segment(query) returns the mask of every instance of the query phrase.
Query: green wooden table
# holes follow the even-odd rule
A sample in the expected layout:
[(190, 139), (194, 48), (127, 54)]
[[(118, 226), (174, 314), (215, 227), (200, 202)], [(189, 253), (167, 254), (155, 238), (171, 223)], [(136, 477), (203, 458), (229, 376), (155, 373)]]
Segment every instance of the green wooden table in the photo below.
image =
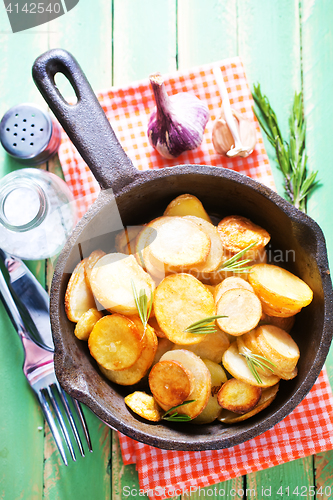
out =
[[(318, 170), (322, 184), (308, 203), (308, 212), (320, 225), (325, 233), (331, 262), (333, 258), (333, 236), (331, 199), (333, 190), (333, 181), (331, 153), (332, 135), (330, 118), (333, 110), (333, 3), (329, 0), (80, 0), (79, 4), (65, 15), (51, 22), (13, 35), (2, 2), (0, 8), (0, 115), (16, 103), (29, 102), (45, 105), (31, 78), (31, 67), (35, 58), (47, 49), (59, 47), (69, 50), (77, 58), (95, 91), (145, 78), (156, 70), (165, 73), (238, 55), (242, 58), (250, 84), (260, 82), (279, 118), (283, 133), (287, 132), (287, 121), (295, 91), (303, 90), (307, 125), (307, 149), (310, 169)], [(0, 498), (8, 500), (71, 500), (75, 498), (101, 500), (126, 498), (123, 487), (139, 488), (135, 466), (123, 466), (116, 436), (87, 409), (85, 413), (92, 437), (94, 452), (65, 467), (62, 463), (36, 401), (21, 371), (23, 356), (21, 344), (0, 304)], [(317, 487), (317, 499), (333, 498), (333, 452), (326, 452), (225, 482), (225, 498), (246, 498), (242, 491), (248, 489), (247, 498), (268, 498), (267, 488), (272, 487), (272, 498), (313, 498), (313, 486)], [(48, 287), (52, 276), (52, 266), (42, 262), (29, 262), (30, 267), (44, 286)], [(0, 176), (20, 166), (0, 149)], [(282, 178), (275, 165), (273, 151), (265, 140), (279, 194), (283, 194)], [(56, 157), (44, 167), (60, 173), (59, 162)], [(328, 371), (333, 382), (333, 354), (327, 360)], [(64, 95), (69, 87), (62, 86)], [(283, 495), (273, 494), (279, 490)]]

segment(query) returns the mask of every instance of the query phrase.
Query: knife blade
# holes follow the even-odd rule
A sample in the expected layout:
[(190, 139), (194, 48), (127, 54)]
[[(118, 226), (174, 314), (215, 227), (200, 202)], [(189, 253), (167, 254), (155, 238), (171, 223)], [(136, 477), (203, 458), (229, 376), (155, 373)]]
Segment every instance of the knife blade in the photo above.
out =
[(52, 352), (54, 351), (54, 347), (51, 329), (49, 303), (49, 295), (33, 274), (28, 268), (22, 260), (5, 252), (4, 250), (0, 249), (0, 257), (4, 264), (9, 274), (9, 281), (8, 285), (27, 329), (30, 337), (37, 345)]

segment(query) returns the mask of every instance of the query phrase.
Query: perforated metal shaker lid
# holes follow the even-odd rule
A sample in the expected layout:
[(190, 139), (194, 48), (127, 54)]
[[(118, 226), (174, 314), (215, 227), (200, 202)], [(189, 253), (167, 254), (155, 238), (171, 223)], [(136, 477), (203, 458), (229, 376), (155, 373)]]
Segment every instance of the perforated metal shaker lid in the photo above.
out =
[(44, 110), (33, 104), (24, 103), (13, 107), (8, 110), (3, 117), (0, 123), (0, 140), (7, 153), (14, 157), (19, 161), (27, 165), (37, 165), (46, 161), (55, 154), (59, 146), (61, 133), (59, 125), (54, 121), (52, 121), (50, 116)]

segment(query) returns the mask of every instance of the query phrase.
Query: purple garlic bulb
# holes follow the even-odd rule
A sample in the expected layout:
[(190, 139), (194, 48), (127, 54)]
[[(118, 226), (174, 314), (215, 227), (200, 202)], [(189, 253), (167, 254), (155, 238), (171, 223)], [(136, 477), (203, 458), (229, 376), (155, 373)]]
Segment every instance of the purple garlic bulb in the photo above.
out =
[(189, 93), (180, 93), (169, 96), (166, 91), (162, 77), (159, 72), (150, 76), (150, 81), (155, 98), (156, 106), (150, 117), (148, 125), (148, 138), (151, 145), (165, 158), (170, 159), (175, 158), (185, 151), (197, 148), (202, 142), (204, 130), (209, 118), (209, 111), (207, 106), (199, 99), (195, 96)]

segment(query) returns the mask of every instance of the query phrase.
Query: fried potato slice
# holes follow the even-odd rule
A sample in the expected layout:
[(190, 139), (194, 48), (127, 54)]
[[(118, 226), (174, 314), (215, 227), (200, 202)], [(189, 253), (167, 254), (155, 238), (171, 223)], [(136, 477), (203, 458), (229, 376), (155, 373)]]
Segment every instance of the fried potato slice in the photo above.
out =
[(227, 377), (222, 367), (218, 364), (208, 359), (203, 359), (203, 360), (209, 371), (211, 376), (211, 391), (207, 405), (204, 409), (196, 418), (191, 421), (191, 423), (200, 424), (205, 424), (213, 422), (217, 418), (221, 411), (221, 408), (217, 400), (217, 395), (223, 383), (227, 382)]
[(193, 389), (194, 379), (192, 373), (177, 361), (171, 360), (160, 361), (153, 366), (149, 374), (149, 387), (154, 397), (158, 402), (168, 407), (172, 407), (181, 404), (189, 395)]
[[(184, 217), (161, 217), (151, 222), (147, 225), (149, 236), (146, 242), (152, 258), (174, 271), (186, 269), (201, 263), (206, 260), (210, 250), (211, 244), (209, 237), (206, 234), (198, 225)], [(152, 233), (151, 229), (157, 230)]]
[(211, 223), (211, 220), (204, 208), (201, 202), (198, 198), (193, 195), (189, 194), (184, 194), (179, 196), (170, 202), (166, 209), (164, 213), (165, 216), (181, 216), (192, 215), (198, 217), (207, 221)]
[(241, 288), (254, 292), (253, 287), (244, 279), (236, 276), (232, 276), (226, 278), (221, 282), (214, 288), (214, 296), (215, 304), (217, 304), (223, 293), (227, 291), (227, 290)]
[(223, 355), (222, 362), (225, 369), (235, 378), (243, 381), (249, 384), (256, 386), (263, 387), (261, 388), (268, 387), (274, 385), (279, 381), (279, 377), (275, 375), (266, 376), (262, 375), (260, 376), (262, 383), (258, 382), (252, 373), (248, 365), (244, 356), (240, 355), (238, 351), (237, 342), (233, 342)]
[(88, 339), (88, 346), (91, 354), (98, 364), (109, 370), (121, 370), (133, 366), (140, 356), (144, 346), (142, 339), (142, 335), (133, 321), (126, 317), (118, 314), (115, 314), (102, 317), (95, 325)]
[(254, 293), (245, 289), (240, 288), (236, 289), (230, 289), (223, 293), (216, 305), (216, 314), (226, 316), (223, 318), (219, 318), (217, 321), (218, 326), (227, 333), (236, 336), (241, 335), (251, 330), (256, 327), (260, 320), (262, 312), (261, 302)]
[(165, 334), (161, 329), (157, 321), (155, 316), (151, 317), (150, 317), (148, 321), (149, 325), (154, 329), (156, 334), (158, 338), (165, 338)]
[(302, 308), (310, 304), (313, 297), (313, 293), (310, 287), (302, 280), (288, 271), (278, 266), (267, 264), (258, 264), (253, 266), (249, 277), (249, 281), (256, 293), (263, 303), (263, 309), (265, 313), (274, 316), (280, 316), (285, 317), (294, 315)]
[[(111, 381), (124, 386), (133, 385), (139, 382), (147, 373), (153, 362), (157, 348), (157, 338), (152, 328), (148, 324), (143, 339), (144, 346), (139, 358), (134, 365), (129, 368), (120, 371), (108, 370), (99, 365), (101, 372)], [(140, 322), (142, 328), (140, 331), (141, 336), (143, 333), (143, 327), (141, 321), (134, 320), (136, 326), (140, 329)]]
[(195, 322), (215, 314), (214, 300), (212, 295), (201, 282), (191, 275), (183, 273), (179, 274), (170, 275), (163, 279), (156, 289), (154, 299), (154, 309), (156, 318), (160, 327), (163, 331), (168, 339), (174, 343), (183, 345), (194, 344), (203, 341), (205, 335), (185, 332), (185, 329)]
[(241, 414), (246, 413), (253, 409), (258, 403), (260, 399), (262, 390), (261, 387), (251, 385), (241, 380), (232, 378), (223, 384), (217, 395), (217, 399), (220, 406), (235, 413)]
[[(178, 362), (186, 368), (193, 376), (193, 389), (188, 398), (190, 400), (196, 400), (182, 407), (177, 408), (177, 412), (180, 414), (186, 414), (192, 419), (199, 415), (207, 405), (211, 391), (211, 377), (208, 368), (202, 360), (192, 352), (185, 350), (174, 350), (166, 352), (161, 358), (161, 361), (174, 361)], [(165, 411), (169, 410), (171, 407), (161, 404), (160, 404)]]
[(155, 288), (155, 284), (153, 280), (138, 264), (133, 255), (128, 255), (117, 253), (112, 253), (106, 255), (97, 261), (91, 272), (90, 281), (93, 293), (96, 299), (109, 311), (127, 315), (133, 315), (138, 313), (134, 298), (132, 283), (134, 283), (138, 295), (141, 289), (144, 289), (148, 299), (149, 304), (151, 295)]
[(262, 325), (256, 329), (256, 339), (260, 349), (264, 354), (264, 356), (271, 360), (281, 371), (292, 372), (296, 366), (300, 355), (299, 349), (296, 343), (288, 333), (281, 329), (273, 325)]
[(199, 280), (199, 274), (197, 275), (195, 273), (208, 273), (217, 269), (222, 261), (223, 253), (223, 249), (221, 240), (218, 232), (216, 227), (211, 223), (201, 218), (193, 216), (185, 216), (184, 218), (193, 222), (207, 235), (210, 240), (211, 245), (210, 250), (206, 259), (203, 263), (193, 266), (190, 271), (192, 275), (193, 273)]
[(174, 344), (172, 349), (187, 349), (194, 353), (201, 358), (210, 360), (216, 363), (222, 363), (222, 356), (225, 351), (229, 346), (230, 342), (226, 334), (217, 327), (216, 328), (216, 333), (211, 333), (205, 336), (203, 340), (197, 344), (187, 345), (180, 345)]
[(158, 338), (158, 344), (153, 363), (153, 365), (154, 365), (161, 360), (160, 359), (164, 353), (172, 349), (175, 345), (170, 340), (165, 337), (163, 338)]
[(96, 307), (95, 300), (92, 293), (87, 284), (85, 277), (85, 267), (87, 260), (84, 259), (78, 263), (71, 276), (68, 283), (65, 295), (65, 309), (68, 319), (73, 322), (77, 322), (84, 313), (90, 309)]
[(160, 421), (164, 413), (155, 400), (153, 396), (147, 394), (147, 393), (139, 391), (135, 391), (134, 393), (127, 395), (124, 399), (126, 405), (135, 413), (141, 417), (147, 420), (151, 421), (156, 422)]
[(286, 317), (270, 316), (264, 313), (263, 314), (263, 315), (258, 326), (260, 326), (266, 324), (271, 324), (280, 328), (288, 333), (290, 333), (291, 330), (294, 325), (295, 321), (295, 315), (293, 316)]
[(217, 227), (224, 249), (233, 253), (236, 253), (244, 249), (251, 244), (256, 244), (251, 248), (254, 250), (260, 249), (266, 246), (270, 240), (270, 236), (268, 232), (248, 219), (244, 217), (236, 215), (228, 216), (221, 220)]
[(94, 251), (86, 258), (84, 270), (85, 276), (85, 277), (87, 284), (91, 291), (91, 289), (90, 278), (92, 269), (99, 259), (105, 255), (105, 252), (99, 249)]
[(131, 254), (135, 254), (135, 244), (137, 236), (144, 226), (140, 225), (135, 226), (129, 226), (125, 227), (122, 231), (117, 234), (115, 240), (115, 248), (117, 252), (122, 253), (129, 255)]
[(264, 363), (270, 367), (270, 368), (261, 367), (257, 366), (256, 368), (259, 375), (270, 376), (272, 373), (276, 375), (280, 378), (286, 380), (290, 380), (296, 377), (298, 372), (297, 367), (296, 367), (291, 370), (285, 370), (275, 363), (269, 358), (267, 358), (267, 353), (261, 347), (258, 341), (257, 336), (257, 329), (247, 333), (240, 337), (237, 337), (237, 344), (239, 352), (245, 354), (247, 348), (253, 353), (264, 357), (269, 361)]
[(273, 386), (262, 390), (262, 394), (260, 399), (258, 403), (255, 408), (248, 412), (242, 415), (224, 409), (218, 417), (219, 421), (226, 424), (232, 424), (244, 421), (258, 413), (269, 406), (274, 400), (278, 391), (279, 383)]
[(95, 308), (91, 308), (80, 317), (75, 327), (74, 332), (75, 335), (78, 339), (87, 341), (93, 328), (99, 319), (103, 318), (103, 314)]

